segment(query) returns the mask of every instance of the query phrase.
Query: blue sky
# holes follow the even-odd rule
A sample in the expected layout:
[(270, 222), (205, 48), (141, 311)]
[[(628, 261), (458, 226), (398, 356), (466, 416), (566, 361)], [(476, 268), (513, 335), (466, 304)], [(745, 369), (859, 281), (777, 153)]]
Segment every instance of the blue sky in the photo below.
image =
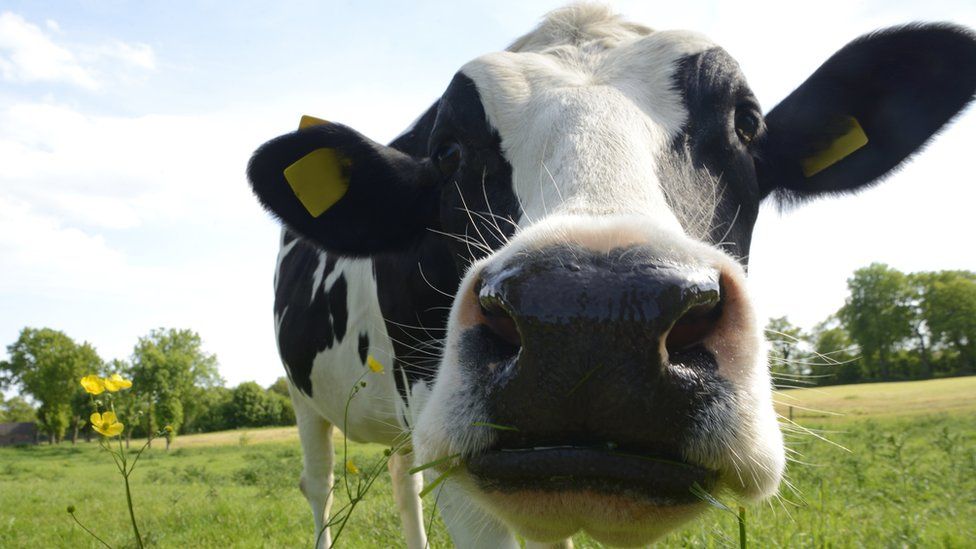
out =
[[(279, 230), (250, 196), (243, 174), (248, 155), (263, 141), (293, 128), (303, 112), (345, 123), (380, 141), (394, 137), (443, 91), (455, 71), (474, 56), (503, 48), (561, 2), (281, 2), (274, 5), (248, 2), (26, 2), (4, 0), (0, 2), (0, 344), (12, 343), (23, 326), (51, 326), (95, 345), (104, 358), (127, 358), (137, 338), (156, 326), (191, 327), (202, 334), (207, 349), (218, 355), (222, 375), (231, 383), (253, 378), (266, 385), (282, 374), (272, 334), (271, 280)], [(976, 194), (968, 161), (976, 138), (976, 117), (969, 111), (909, 167), (880, 187), (853, 198), (817, 203), (782, 216), (771, 208), (762, 212), (752, 255), (752, 282), (761, 311), (811, 325), (842, 305), (846, 278), (853, 269), (878, 259), (904, 270), (976, 268), (976, 248), (964, 242), (976, 232), (971, 209)], [(887, 2), (788, 2), (613, 2), (622, 14), (658, 29), (685, 28), (702, 31), (736, 56), (765, 109), (771, 108), (835, 50), (864, 31), (913, 20), (949, 20), (976, 27), (974, 2)]]

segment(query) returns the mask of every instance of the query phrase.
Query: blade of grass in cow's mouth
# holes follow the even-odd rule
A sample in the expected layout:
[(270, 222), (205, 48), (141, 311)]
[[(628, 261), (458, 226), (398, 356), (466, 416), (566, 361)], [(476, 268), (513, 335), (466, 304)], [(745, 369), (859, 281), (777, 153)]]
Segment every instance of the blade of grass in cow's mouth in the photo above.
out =
[(467, 459), (467, 468), (483, 490), (509, 492), (532, 490), (560, 492), (571, 491), (592, 491), (626, 496), (660, 505), (674, 505), (692, 503), (700, 500), (692, 491), (695, 485), (707, 490), (713, 487), (718, 476), (716, 472), (673, 458), (606, 448), (565, 446), (554, 447), (493, 450)]

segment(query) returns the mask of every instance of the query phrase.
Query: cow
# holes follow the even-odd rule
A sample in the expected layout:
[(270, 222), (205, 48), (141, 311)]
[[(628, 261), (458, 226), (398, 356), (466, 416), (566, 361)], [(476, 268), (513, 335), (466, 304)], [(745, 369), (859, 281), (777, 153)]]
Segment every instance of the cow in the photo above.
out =
[[(517, 547), (517, 534), (535, 544), (570, 545), (569, 537), (582, 530), (603, 544), (644, 545), (698, 515), (707, 507), (705, 491), (757, 502), (776, 493), (785, 467), (784, 446), (774, 409), (763, 335), (746, 283), (751, 236), (763, 200), (789, 204), (861, 190), (886, 178), (972, 100), (976, 86), (976, 35), (953, 24), (911, 24), (872, 32), (844, 46), (765, 116), (737, 64), (726, 51), (698, 33), (654, 30), (625, 21), (602, 6), (574, 5), (551, 13), (506, 50), (477, 57), (460, 68), (441, 97), (387, 147), (341, 124), (305, 117), (299, 129), (261, 145), (248, 164), (248, 179), (259, 201), (284, 224), (275, 277), (274, 319), (279, 350), (290, 384), (304, 457), (301, 485), (320, 531), (330, 514), (334, 462), (333, 425), (353, 440), (398, 446), (388, 464), (408, 548), (426, 545), (419, 489), (442, 474), (437, 503), (454, 543), (461, 547)], [(424, 473), (410, 473), (413, 464), (432, 464)], [(327, 528), (319, 544), (332, 544)]]

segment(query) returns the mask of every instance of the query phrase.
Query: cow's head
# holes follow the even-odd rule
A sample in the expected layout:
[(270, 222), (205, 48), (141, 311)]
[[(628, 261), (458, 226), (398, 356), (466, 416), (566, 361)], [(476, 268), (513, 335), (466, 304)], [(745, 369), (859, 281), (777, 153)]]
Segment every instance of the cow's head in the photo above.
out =
[(969, 31), (949, 25), (912, 25), (869, 34), (844, 47), (765, 117), (733, 58), (706, 38), (688, 32), (656, 32), (618, 20), (601, 8), (576, 7), (556, 12), (507, 51), (481, 56), (462, 67), (441, 98), (407, 136), (424, 147), (384, 147), (339, 124), (315, 125), (268, 142), (253, 158), (248, 175), (260, 200), (293, 229), (333, 252), (361, 256), (408, 249), (436, 237), (453, 251), (459, 279), (436, 383), (415, 427), (414, 441), (420, 463), (456, 455), (461, 464), (454, 475), (484, 506), (530, 539), (560, 539), (582, 528), (601, 541), (624, 544), (646, 543), (704, 508), (693, 487), (758, 499), (775, 492), (784, 469), (784, 449), (773, 408), (762, 333), (746, 290), (744, 269), (760, 201), (771, 198), (790, 201), (857, 190), (888, 175), (972, 99), (976, 82), (976, 42)]

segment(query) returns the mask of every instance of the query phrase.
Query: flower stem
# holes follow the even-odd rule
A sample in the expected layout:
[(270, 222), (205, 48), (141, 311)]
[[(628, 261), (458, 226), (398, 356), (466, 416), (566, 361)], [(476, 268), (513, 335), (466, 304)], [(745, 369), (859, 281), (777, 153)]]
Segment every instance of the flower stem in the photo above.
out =
[(134, 514), (134, 512), (131, 494), (128, 475), (124, 475), (127, 503), (131, 521), (135, 535), (137, 546), (141, 549), (144, 547)]
[(143, 549), (144, 545), (139, 531), (134, 513), (129, 480), (129, 475), (131, 471), (127, 466), (127, 459), (122, 445), (121, 436), (118, 441), (122, 458), (123, 470), (123, 477), (125, 486), (127, 503), (128, 509), (136, 540), (137, 546), (139, 549)]
[[(134, 469), (140, 458), (142, 454), (149, 446), (154, 438), (157, 438), (152, 434), (147, 435), (147, 440), (141, 448), (135, 453), (135, 457), (131, 465), (128, 469), (128, 472), (131, 473)], [(120, 448), (121, 446), (121, 438), (120, 440)]]
[(111, 549), (113, 548), (78, 520), (74, 513), (69, 513), (73, 520), (87, 533), (98, 541), (107, 548)]
[(740, 549), (746, 549), (747, 547), (746, 527), (745, 508), (742, 506), (738, 506), (739, 544)]

